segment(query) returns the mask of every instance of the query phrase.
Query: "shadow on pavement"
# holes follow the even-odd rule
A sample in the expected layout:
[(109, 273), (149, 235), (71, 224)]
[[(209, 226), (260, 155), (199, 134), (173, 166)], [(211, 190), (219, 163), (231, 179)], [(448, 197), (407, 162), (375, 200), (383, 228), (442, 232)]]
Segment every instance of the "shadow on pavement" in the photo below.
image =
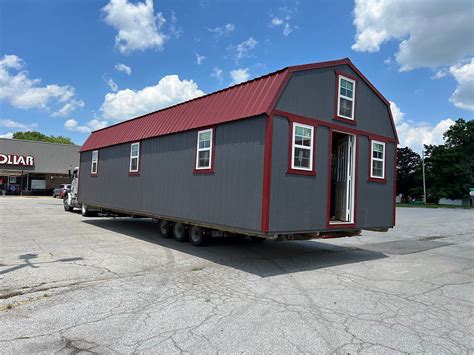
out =
[(328, 243), (313, 241), (267, 241), (263, 243), (256, 243), (244, 238), (213, 238), (209, 245), (202, 247), (195, 247), (188, 243), (181, 243), (172, 239), (164, 239), (159, 236), (157, 224), (148, 219), (118, 218), (114, 219), (108, 218), (95, 219), (96, 218), (82, 221), (85, 223), (134, 238), (152, 243), (181, 252), (205, 259), (209, 261), (264, 277), (279, 275), (296, 272), (314, 270), (384, 258), (387, 256), (380, 252), (332, 245)]

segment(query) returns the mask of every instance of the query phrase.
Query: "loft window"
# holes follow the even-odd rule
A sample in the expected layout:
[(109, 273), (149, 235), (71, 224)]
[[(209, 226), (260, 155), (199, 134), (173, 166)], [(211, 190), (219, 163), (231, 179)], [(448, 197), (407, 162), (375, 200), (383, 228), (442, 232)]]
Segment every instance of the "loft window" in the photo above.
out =
[(213, 128), (209, 129), (198, 131), (197, 147), (196, 162), (196, 170), (211, 169), (212, 164), (213, 136)]
[(293, 169), (311, 171), (313, 170), (313, 145), (314, 127), (293, 122), (293, 126), (292, 149), (292, 164), (291, 168)]
[(385, 165), (385, 143), (378, 141), (372, 141), (371, 154), (371, 178), (384, 179)]
[(137, 143), (133, 143), (131, 144), (130, 153), (129, 172), (139, 172), (139, 166), (140, 148), (140, 144), (138, 141)]
[(354, 113), (355, 91), (355, 80), (350, 79), (341, 75), (338, 76), (339, 83), (338, 88), (339, 86), (338, 97), (338, 116), (344, 118), (352, 120), (354, 119)]
[(91, 168), (91, 174), (97, 174), (98, 168), (98, 150), (94, 150), (92, 153)]

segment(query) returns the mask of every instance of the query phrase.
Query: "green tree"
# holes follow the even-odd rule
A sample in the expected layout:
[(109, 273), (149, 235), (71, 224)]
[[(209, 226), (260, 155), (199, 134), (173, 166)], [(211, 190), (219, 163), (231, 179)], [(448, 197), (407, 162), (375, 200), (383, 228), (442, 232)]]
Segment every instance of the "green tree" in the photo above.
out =
[(453, 199), (464, 198), (468, 192), (468, 188), (474, 186), (474, 121), (466, 121), (460, 117), (443, 135), (446, 144), (437, 146), (431, 145), (425, 145), (426, 154), (425, 167), (426, 168), (427, 196), (429, 200), (436, 202), (442, 197)]
[(49, 136), (35, 131), (29, 131), (25, 132), (16, 132), (13, 134), (13, 138), (16, 139), (28, 140), (45, 142), (52, 143), (70, 144), (74, 144), (71, 140), (71, 139), (67, 137), (50, 135)]
[(412, 194), (415, 189), (419, 188), (419, 181), (418, 177), (421, 164), (421, 159), (419, 154), (415, 152), (409, 147), (403, 148), (397, 148), (397, 194), (402, 194), (405, 199), (408, 194)]

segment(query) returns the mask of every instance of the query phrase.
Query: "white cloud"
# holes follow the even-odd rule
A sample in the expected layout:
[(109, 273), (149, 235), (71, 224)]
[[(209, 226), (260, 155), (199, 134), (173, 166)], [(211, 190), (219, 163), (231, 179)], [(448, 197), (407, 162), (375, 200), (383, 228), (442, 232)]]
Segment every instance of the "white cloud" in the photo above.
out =
[(446, 76), (449, 72), (447, 68), (443, 68), (439, 70), (432, 76), (431, 75), (431, 79), (436, 80), (440, 79)]
[(214, 67), (211, 74), (211, 77), (213, 77), (220, 81), (222, 81), (223, 77), (223, 70), (217, 67)]
[(171, 18), (171, 24), (169, 28), (171, 33), (175, 36), (175, 38), (179, 39), (183, 31), (182, 28), (177, 25), (178, 20), (174, 12), (175, 11), (172, 11)]
[(274, 17), (272, 20), (272, 25), (275, 26), (279, 26), (284, 24), (284, 23), (283, 19), (282, 19), (278, 17)]
[(83, 133), (89, 133), (92, 131), (97, 130), (103, 128), (107, 126), (108, 122), (104, 120), (100, 120), (94, 119), (88, 122), (84, 125), (80, 125), (78, 121), (72, 118), (67, 120), (64, 123), (64, 128), (69, 131), (71, 131)]
[(230, 77), (233, 79), (232, 84), (238, 84), (248, 80), (250, 76), (248, 67), (243, 69), (239, 69), (233, 70), (230, 72)]
[(115, 69), (120, 72), (124, 72), (125, 73), (129, 76), (130, 76), (132, 72), (131, 67), (128, 66), (124, 64), (120, 63), (119, 63), (115, 65)]
[(434, 125), (425, 123), (418, 124), (404, 119), (405, 114), (400, 109), (394, 102), (390, 101), (392, 115), (396, 125), (400, 143), (399, 147), (404, 147), (408, 146), (418, 152), (422, 152), (424, 144), (443, 144), (443, 134), (451, 125), (455, 124), (455, 121), (449, 118), (440, 121)]
[(169, 75), (162, 78), (156, 85), (147, 87), (136, 91), (129, 89), (120, 90), (116, 93), (107, 93), (101, 108), (104, 118), (118, 121), (131, 118), (139, 115), (147, 113), (200, 96), (204, 95), (204, 92), (199, 89), (196, 83), (192, 80), (182, 80), (176, 75)]
[(0, 138), (4, 138), (11, 139), (13, 138), (13, 132), (9, 132), (5, 134), (0, 134)]
[(207, 58), (204, 56), (202, 56), (197, 53), (195, 53), (196, 57), (196, 61), (198, 65), (202, 64), (202, 62)]
[(102, 9), (105, 14), (105, 22), (116, 29), (115, 44), (121, 53), (126, 54), (138, 50), (142, 51), (153, 48), (162, 49), (167, 38), (165, 34), (160, 31), (166, 21), (161, 13), (154, 14), (153, 0), (145, 0), (145, 2), (132, 3), (127, 0), (112, 0)]
[(277, 27), (282, 26), (283, 28), (283, 34), (286, 38), (291, 32), (293, 32), (296, 27), (291, 26), (290, 23), (290, 16), (288, 15), (283, 18), (277, 17), (273, 17), (271, 21), (271, 26), (273, 27)]
[(238, 62), (240, 59), (245, 58), (250, 56), (250, 52), (255, 48), (258, 43), (253, 37), (249, 37), (248, 39), (242, 42), (236, 46), (230, 46), (229, 48), (230, 50), (235, 52), (235, 60)]
[[(0, 100), (6, 100), (14, 107), (22, 109), (27, 109), (36, 108), (49, 110), (51, 105), (56, 106), (61, 105), (62, 107), (58, 112), (62, 110), (67, 110), (64, 107), (69, 104), (75, 109), (84, 106), (84, 101), (75, 99), (75, 89), (69, 85), (63, 86), (52, 84), (40, 87), (41, 79), (29, 79), (27, 70), (20, 71), (24, 66), (24, 61), (20, 58), (14, 55), (5, 55), (0, 61)], [(60, 115), (55, 113), (52, 115)]]
[(117, 92), (118, 90), (118, 85), (115, 83), (113, 79), (109, 77), (108, 79), (104, 79), (109, 87), (113, 92)]
[(462, 65), (456, 65), (450, 67), (449, 72), (453, 75), (455, 79), (458, 83), (458, 85), (449, 100), (451, 102), (457, 107), (467, 110), (474, 111), (474, 58), (471, 58), (471, 61)]
[(71, 114), (75, 110), (83, 108), (85, 105), (84, 101), (80, 100), (76, 100), (74, 99), (64, 105), (57, 111), (52, 114), (52, 116), (57, 117), (65, 117)]
[(0, 127), (13, 128), (20, 130), (27, 130), (32, 129), (38, 127), (38, 123), (23, 123), (9, 119), (0, 119)]
[(229, 34), (235, 30), (235, 25), (229, 23), (225, 25), (224, 26), (212, 28), (208, 28), (208, 31), (214, 33), (217, 37), (221, 37)]
[(457, 64), (461, 60), (474, 51), (474, 42), (472, 38), (472, 1), (420, 0), (415, 1), (409, 0), (356, 0), (354, 11), (356, 32), (355, 42), (351, 48), (356, 51), (374, 52), (379, 51), (381, 45), (386, 42), (392, 40), (400, 41), (398, 51), (395, 56), (401, 71), (405, 71), (423, 67), (436, 68), (442, 66)]

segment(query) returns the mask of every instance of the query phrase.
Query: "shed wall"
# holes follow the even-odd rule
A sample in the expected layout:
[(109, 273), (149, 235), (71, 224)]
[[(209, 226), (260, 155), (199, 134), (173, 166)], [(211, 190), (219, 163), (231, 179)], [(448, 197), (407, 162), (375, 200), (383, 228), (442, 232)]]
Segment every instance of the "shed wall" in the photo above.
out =
[(141, 144), (140, 175), (130, 177), (128, 173), (130, 144), (122, 144), (100, 149), (99, 153), (98, 176), (90, 176), (91, 151), (83, 152), (81, 158), (79, 200), (88, 204), (155, 214), (206, 223), (236, 227), (253, 231), (260, 231), (263, 171), (263, 157), (265, 129), (265, 117), (260, 116), (217, 126), (215, 130), (215, 151), (214, 160), (215, 174), (194, 174), (197, 130), (189, 131), (143, 140)]
[[(385, 104), (363, 80), (359, 78), (355, 72), (347, 65), (308, 70), (293, 73), (278, 102), (276, 108), (280, 110), (324, 121), (329, 123), (334, 122), (342, 126), (353, 127), (369, 132), (391, 138), (395, 137), (388, 110)], [(334, 120), (336, 97), (336, 88), (337, 82), (336, 71), (342, 71), (354, 77), (358, 78), (356, 88), (355, 126), (344, 122)]]

